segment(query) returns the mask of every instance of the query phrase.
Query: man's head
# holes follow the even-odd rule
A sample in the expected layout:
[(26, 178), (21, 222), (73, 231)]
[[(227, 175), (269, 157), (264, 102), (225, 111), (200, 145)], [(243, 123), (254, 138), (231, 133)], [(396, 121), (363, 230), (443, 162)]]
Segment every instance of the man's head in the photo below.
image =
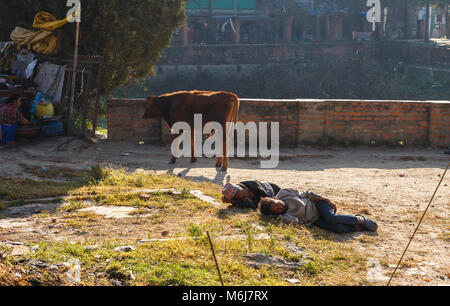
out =
[(156, 97), (148, 96), (145, 105), (145, 110), (144, 119), (152, 119), (161, 117), (161, 112), (160, 105), (158, 97)]
[(222, 193), (223, 197), (222, 199), (226, 202), (231, 203), (238, 198), (238, 194), (240, 193), (242, 189), (243, 188), (238, 185), (236, 185), (229, 183), (223, 187)]
[(285, 213), (287, 209), (287, 208), (286, 204), (282, 201), (278, 199), (270, 198), (263, 198), (258, 205), (259, 209), (263, 215), (281, 215)]

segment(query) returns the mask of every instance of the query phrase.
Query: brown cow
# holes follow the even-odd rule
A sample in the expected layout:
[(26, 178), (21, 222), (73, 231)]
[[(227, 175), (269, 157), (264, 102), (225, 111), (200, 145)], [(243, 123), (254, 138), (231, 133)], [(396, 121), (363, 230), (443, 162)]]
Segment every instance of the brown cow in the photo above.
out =
[[(155, 97), (149, 96), (146, 102), (144, 119), (162, 118), (171, 127), (178, 122), (185, 122), (189, 124), (191, 129), (192, 162), (196, 162), (194, 147), (194, 115), (199, 114), (203, 115), (203, 126), (210, 122), (217, 122), (222, 125), (224, 131), (226, 131), (226, 126), (227, 122), (237, 122), (240, 104), (239, 99), (235, 94), (226, 92), (196, 91), (182, 91)], [(222, 171), (227, 171), (229, 163), (229, 159), (227, 155), (227, 132), (223, 133), (223, 158), (219, 158), (215, 167), (222, 167)], [(176, 163), (176, 158), (172, 156), (171, 163)], [(179, 136), (174, 134), (173, 139)]]

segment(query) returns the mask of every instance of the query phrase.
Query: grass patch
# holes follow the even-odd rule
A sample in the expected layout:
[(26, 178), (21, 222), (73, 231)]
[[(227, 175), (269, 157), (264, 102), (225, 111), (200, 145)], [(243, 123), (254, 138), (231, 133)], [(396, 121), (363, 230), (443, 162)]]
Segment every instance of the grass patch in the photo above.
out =
[(43, 198), (56, 197), (68, 194), (73, 189), (73, 185), (69, 183), (65, 183), (41, 181), (37, 181), (26, 179), (19, 179), (5, 178), (1, 177), (0, 180), (0, 201), (9, 201), (30, 199), (39, 198)]
[(88, 173), (88, 171), (79, 170), (71, 168), (65, 167), (54, 167), (56, 166), (49, 167), (35, 166), (23, 164), (20, 164), (26, 171), (30, 173), (39, 178), (46, 179), (63, 178), (71, 180), (86, 176)]
[[(80, 261), (82, 269), (82, 285), (113, 285), (118, 281), (128, 285), (165, 286), (172, 285), (197, 286), (220, 285), (209, 245), (204, 238), (207, 230), (211, 233), (225, 284), (246, 286), (289, 285), (285, 279), (296, 278), (301, 280), (300, 285), (364, 285), (366, 262), (364, 256), (343, 242), (336, 242), (337, 235), (315, 228), (282, 224), (275, 219), (260, 216), (257, 212), (244, 210), (221, 210), (192, 196), (190, 190), (199, 190), (219, 201), (221, 196), (221, 186), (210, 183), (199, 183), (173, 176), (147, 173), (131, 173), (119, 168), (103, 168), (95, 165), (86, 176), (76, 182), (64, 184), (52, 193), (71, 195), (75, 198), (59, 209), (59, 213), (65, 216), (65, 225), (79, 229), (103, 225), (104, 218), (88, 212), (79, 212), (85, 205), (84, 199), (88, 198), (97, 205), (130, 206), (139, 208), (134, 215), (149, 215), (138, 219), (144, 224), (149, 238), (165, 231), (170, 238), (196, 238), (190, 239), (140, 244), (131, 238), (99, 236), (91, 241), (85, 240), (74, 243), (66, 242), (41, 242), (38, 251), (26, 255), (28, 259), (42, 260), (56, 265), (67, 262), (72, 258)], [(245, 257), (249, 253), (262, 253), (281, 258), (291, 262), (302, 263), (302, 268), (296, 271), (289, 271), (272, 266), (265, 266), (258, 269), (248, 266)], [(30, 183), (21, 181), (20, 189), (24, 198), (41, 196), (35, 194)], [(119, 226), (124, 235), (136, 229), (131, 221), (118, 224), (111, 222), (107, 226)], [(152, 190), (172, 188), (178, 190), (180, 194), (143, 192), (143, 188)], [(136, 249), (129, 252), (115, 252), (115, 247), (132, 244)], [(308, 251), (308, 256), (285, 247), (288, 243)], [(41, 181), (35, 191), (50, 196)], [(220, 236), (240, 236), (244, 238), (239, 240), (222, 240)], [(269, 234), (269, 239), (259, 239), (260, 234)], [(8, 257), (6, 261), (15, 264), (17, 259)], [(90, 245), (98, 245), (94, 249), (86, 247)], [(118, 232), (116, 227), (110, 232)]]
[[(114, 252), (115, 248), (120, 245), (113, 241), (105, 241), (101, 244), (95, 241), (72, 243), (41, 243), (37, 252), (27, 255), (28, 259), (32, 258), (55, 264), (63, 263), (73, 259), (80, 260), (82, 269), (82, 285), (112, 284), (118, 280), (129, 285), (160, 286), (193, 286), (220, 285), (211, 252), (207, 243), (199, 243), (194, 240), (177, 241), (159, 242), (135, 245), (135, 250), (128, 252)], [(247, 253), (247, 241), (224, 241), (216, 239), (215, 246), (224, 281), (227, 285), (258, 286), (270, 285), (275, 286), (287, 285), (286, 278), (298, 277), (303, 285), (336, 284), (354, 285), (360, 284), (358, 274), (364, 272), (358, 266), (365, 262), (357, 257), (332, 254), (327, 256), (315, 254), (313, 258), (308, 259), (301, 269), (295, 272), (269, 266), (265, 266), (258, 269), (248, 267), (243, 256)], [(254, 252), (270, 253), (274, 256), (283, 257), (284, 249), (279, 245), (273, 248), (270, 241), (254, 241), (253, 248)], [(94, 244), (99, 246), (93, 250), (86, 247)]]

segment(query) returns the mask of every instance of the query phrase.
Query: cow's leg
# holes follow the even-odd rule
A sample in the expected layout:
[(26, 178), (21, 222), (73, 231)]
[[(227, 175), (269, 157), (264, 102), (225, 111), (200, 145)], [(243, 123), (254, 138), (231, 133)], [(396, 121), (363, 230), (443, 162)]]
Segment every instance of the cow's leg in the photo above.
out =
[(191, 132), (191, 163), (193, 163), (197, 162), (197, 158), (195, 156), (195, 133), (193, 129)]
[(227, 137), (228, 132), (226, 131), (223, 136), (223, 157), (221, 158), (222, 166), (222, 171), (227, 171), (228, 169), (229, 164), (228, 149), (228, 135)]
[[(218, 157), (216, 164), (216, 166), (214, 167), (218, 168), (222, 166), (223, 159), (220, 157)], [(208, 139), (214, 136), (216, 132), (217, 131), (213, 131), (210, 135), (207, 136), (207, 140)]]
[[(175, 144), (175, 146), (174, 150), (177, 150), (177, 152), (172, 152), (172, 156), (171, 161), (170, 159), (170, 164), (175, 164), (177, 160), (177, 159), (173, 154), (178, 154), (179, 152), (179, 146), (180, 144), (178, 140), (178, 143)], [(182, 134), (175, 135), (177, 134), (173, 135), (172, 136), (172, 141), (170, 142), (174, 143), (174, 141)]]
[(216, 164), (216, 168), (222, 167), (223, 159), (223, 157), (218, 157)]

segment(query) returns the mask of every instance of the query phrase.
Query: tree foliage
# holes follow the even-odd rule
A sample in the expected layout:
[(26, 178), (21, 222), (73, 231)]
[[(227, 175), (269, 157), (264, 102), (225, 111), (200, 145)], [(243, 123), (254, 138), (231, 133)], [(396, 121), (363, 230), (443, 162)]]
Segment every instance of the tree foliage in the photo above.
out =
[[(131, 80), (140, 78), (153, 73), (152, 68), (160, 57), (161, 52), (170, 44), (173, 33), (185, 20), (185, 0), (82, 0), (82, 17), (80, 27), (80, 55), (102, 55), (105, 62), (103, 84), (101, 92), (105, 94), (127, 83)], [(46, 11), (53, 14), (59, 19), (65, 18), (67, 13), (66, 1), (56, 0), (14, 0), (14, 1), (0, 1), (0, 41), (10, 40), (9, 35), (16, 25), (24, 25), (31, 28), (35, 14), (40, 11)], [(58, 57), (72, 58), (75, 40), (75, 23), (70, 23), (59, 29), (60, 43)]]

